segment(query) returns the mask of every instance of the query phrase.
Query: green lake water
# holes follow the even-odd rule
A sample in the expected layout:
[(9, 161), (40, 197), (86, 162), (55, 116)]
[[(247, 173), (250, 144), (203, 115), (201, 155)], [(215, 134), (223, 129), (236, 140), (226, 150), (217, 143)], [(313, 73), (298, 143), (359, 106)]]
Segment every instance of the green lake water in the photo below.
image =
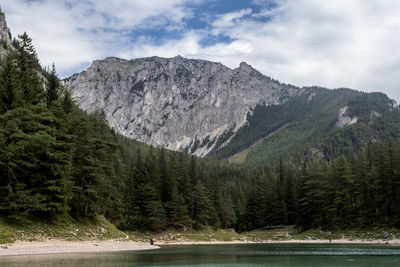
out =
[(154, 250), (131, 252), (99, 253), (64, 254), (0, 257), (0, 266), (127, 266), (400, 266), (400, 247), (388, 245), (349, 245), (327, 244), (246, 244), (244, 245), (202, 245), (180, 246), (164, 246), (158, 250)]

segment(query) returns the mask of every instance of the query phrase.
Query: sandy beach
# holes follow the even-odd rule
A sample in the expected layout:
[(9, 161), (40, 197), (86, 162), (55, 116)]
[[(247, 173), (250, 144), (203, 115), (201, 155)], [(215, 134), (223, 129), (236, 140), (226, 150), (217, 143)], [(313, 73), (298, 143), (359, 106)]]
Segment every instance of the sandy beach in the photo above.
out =
[(110, 240), (108, 241), (81, 241), (77, 242), (63, 241), (30, 242), (23, 242), (19, 241), (11, 244), (2, 244), (0, 248), (0, 256), (30, 255), (43, 254), (75, 253), (100, 252), (130, 251), (139, 250), (157, 249), (159, 246), (152, 246), (147, 243), (128, 241), (114, 241)]

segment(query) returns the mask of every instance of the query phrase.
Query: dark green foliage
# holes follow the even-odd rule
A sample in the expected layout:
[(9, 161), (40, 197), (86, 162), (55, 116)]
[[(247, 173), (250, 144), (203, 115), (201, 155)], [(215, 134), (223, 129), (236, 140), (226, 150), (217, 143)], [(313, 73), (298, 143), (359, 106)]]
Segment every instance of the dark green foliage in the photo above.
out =
[(170, 201), (166, 203), (166, 206), (168, 211), (169, 219), (169, 223), (171, 227), (176, 228), (181, 228), (190, 223), (190, 219), (188, 215), (188, 208), (182, 195), (178, 191), (175, 185), (171, 190), (172, 190), (171, 195), (171, 199)]
[(220, 216), (221, 214), (221, 226), (225, 228), (232, 227), (234, 226), (237, 221), (237, 216), (234, 207), (234, 203), (229, 193), (226, 193), (226, 194), (222, 196), (221, 211)]
[(122, 214), (122, 195), (124, 167), (116, 142), (116, 136), (105, 123), (103, 113), (99, 112), (89, 116), (78, 109), (74, 104), (69, 92), (65, 90), (63, 99), (59, 100), (60, 86), (54, 67), (47, 75), (47, 89), (44, 95), (40, 76), (42, 71), (30, 38), (24, 33), (13, 45), (17, 48), (8, 55), (0, 74), (0, 105), (1, 109), (0, 122), (0, 213), (11, 217), (40, 216), (52, 217), (69, 213), (76, 218), (91, 217), (103, 214), (110, 219), (119, 219)]
[(8, 110), (18, 107), (22, 105), (22, 99), (21, 84), (18, 78), (17, 68), (16, 67), (12, 60), (12, 58), (9, 53), (6, 58), (5, 63), (0, 73), (0, 113), (3, 113)]
[(39, 62), (37, 58), (37, 55), (32, 43), (32, 39), (25, 33), (18, 36), (19, 39), (14, 43), (15, 49), (12, 53), (12, 58), (16, 65), (17, 69), (18, 77), (21, 85), (21, 89), (25, 102), (31, 104), (36, 104), (42, 99), (43, 95), (43, 90), (42, 81), (40, 77), (41, 69)]
[(280, 199), (278, 199), (277, 184), (276, 177), (267, 173), (263, 173), (252, 183), (253, 187), (250, 194), (248, 202), (247, 212), (248, 228), (251, 229), (264, 227), (266, 226), (277, 225), (281, 224), (283, 219), (281, 214), (282, 208)]
[[(380, 94), (367, 95), (349, 90), (321, 91), (309, 101), (307, 95), (294, 99), (289, 107), (257, 107), (248, 127), (239, 132), (232, 146), (217, 153), (221, 156), (237, 151), (281, 128), (279, 139), (273, 136), (250, 153), (248, 160), (259, 165), (235, 165), (207, 158), (200, 158), (139, 143), (117, 134), (107, 125), (103, 110), (88, 115), (76, 107), (69, 91), (61, 88), (54, 67), (47, 75), (47, 91), (43, 93), (40, 80), (41, 69), (29, 37), (25, 33), (15, 45), (16, 49), (5, 61), (0, 74), (0, 215), (23, 220), (28, 217), (45, 218), (64, 216), (80, 220), (103, 215), (121, 228), (157, 231), (169, 228), (182, 229), (189, 227), (200, 229), (204, 226), (231, 228), (241, 231), (277, 225), (296, 224), (301, 227), (343, 228), (350, 226), (400, 226), (400, 143), (387, 141), (372, 145), (372, 140), (396, 138), (399, 133), (398, 110), (390, 109), (387, 97)], [(359, 122), (354, 126), (336, 130), (330, 135), (338, 110), (345, 102), (349, 107), (349, 114), (359, 116)], [(222, 143), (233, 134), (229, 131), (216, 142)], [(320, 124), (320, 128), (309, 130), (312, 120)], [(322, 158), (310, 153), (310, 148), (322, 152)], [(373, 108), (377, 113), (366, 116)], [(295, 159), (295, 165), (284, 158)], [(266, 165), (266, 159), (272, 160), (272, 165)], [(259, 149), (267, 151), (263, 154), (257, 153)], [(193, 146), (205, 145), (198, 142)]]
[(72, 112), (74, 105), (73, 100), (71, 94), (71, 93), (68, 89), (64, 89), (63, 93), (62, 102), (62, 106), (65, 113), (68, 114)]
[(54, 63), (53, 62), (52, 69), (47, 73), (46, 78), (47, 78), (46, 89), (46, 93), (45, 93), (47, 104), (51, 106), (52, 102), (58, 100), (60, 96), (60, 82), (58, 77), (57, 76)]
[(24, 214), (26, 215), (53, 214), (66, 212), (69, 210), (68, 201), (71, 197), (71, 175), (70, 170), (71, 150), (68, 143), (70, 138), (66, 133), (57, 130), (63, 127), (58, 119), (42, 105), (30, 106), (32, 107), (13, 109), (0, 116), (0, 134), (3, 140), (1, 157), (0, 161), (1, 183), (2, 189), (1, 193), (2, 203), (1, 209), (7, 214), (15, 216)]
[[(211, 157), (219, 159), (227, 158), (255, 144), (250, 150), (245, 160), (246, 163), (259, 164), (266, 162), (278, 162), (279, 158), (299, 164), (308, 157), (330, 160), (342, 155), (347, 155), (365, 148), (372, 140), (376, 141), (385, 140), (389, 138), (398, 138), (400, 134), (400, 110), (391, 108), (392, 102), (386, 95), (379, 93), (373, 93), (369, 94), (347, 89), (328, 90), (321, 88), (307, 88), (307, 93), (293, 98), (282, 105), (272, 106), (257, 106), (254, 110), (252, 116), (248, 115), (248, 124), (240, 129), (227, 146), (212, 152)], [(341, 128), (335, 126), (338, 119), (339, 109), (348, 106), (347, 116), (358, 118), (358, 123)]]
[(399, 180), (399, 165), (397, 165), (400, 154), (400, 143), (385, 142), (378, 145), (368, 147), (365, 151), (355, 156), (341, 157), (335, 160), (329, 165), (322, 163), (310, 165), (303, 174), (300, 188), (298, 224), (305, 228), (318, 226), (342, 228), (352, 226), (369, 226), (382, 225), (399, 226), (399, 204), (398, 200)]
[(194, 186), (193, 191), (193, 214), (192, 218), (196, 224), (200, 224), (205, 225), (209, 222), (211, 218), (210, 217), (211, 210), (210, 210), (212, 207), (209, 199), (207, 195), (207, 191), (205, 187), (202, 183), (201, 181), (198, 181), (196, 185)]
[(166, 213), (161, 200), (155, 187), (151, 183), (147, 183), (142, 187), (138, 189), (143, 192), (143, 207), (144, 213), (143, 211), (144, 224), (141, 228), (147, 228), (154, 231), (159, 231), (165, 229), (167, 225)]

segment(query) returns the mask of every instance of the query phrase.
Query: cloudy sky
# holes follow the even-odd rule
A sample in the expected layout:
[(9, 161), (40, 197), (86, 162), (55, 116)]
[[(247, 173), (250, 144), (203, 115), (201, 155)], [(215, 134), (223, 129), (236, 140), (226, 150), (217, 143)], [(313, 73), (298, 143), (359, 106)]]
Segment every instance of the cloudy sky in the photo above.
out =
[(347, 87), (365, 91), (384, 91), (391, 97), (400, 101), (400, 0), (337, 0), (333, 1), (311, 0), (114, 0), (1, 0), (1, 7), (6, 14), (7, 22), (14, 36), (25, 31), (32, 37), (43, 65), (49, 65), (54, 61), (61, 77), (66, 77), (87, 68), (93, 60), (113, 56), (129, 59), (150, 56), (172, 57), (178, 55), (191, 58), (199, 58), (220, 62), (232, 68), (237, 67), (241, 61), (245, 61), (263, 73), (283, 82), (300, 86), (317, 85), (333, 88)]

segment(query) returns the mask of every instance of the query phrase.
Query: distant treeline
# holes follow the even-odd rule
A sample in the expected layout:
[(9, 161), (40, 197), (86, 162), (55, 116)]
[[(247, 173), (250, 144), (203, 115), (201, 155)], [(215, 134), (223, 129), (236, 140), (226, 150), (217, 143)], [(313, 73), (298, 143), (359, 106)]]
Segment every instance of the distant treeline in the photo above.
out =
[(88, 115), (74, 104), (68, 91), (61, 86), (54, 67), (44, 71), (40, 66), (30, 38), (25, 34), (14, 42), (14, 46), (2, 64), (0, 74), (0, 215), (17, 220), (28, 218), (56, 219), (65, 216), (80, 220), (103, 215), (122, 229), (143, 229), (156, 231), (171, 228), (179, 229), (188, 228), (200, 229), (207, 225), (217, 228), (235, 228), (238, 232), (275, 225), (296, 224), (304, 229), (319, 226), (326, 228), (340, 228), (351, 226), (400, 225), (400, 143), (386, 142), (371, 146), (357, 154), (339, 158), (330, 162), (306, 160), (300, 167), (281, 160), (271, 165), (232, 165), (222, 161), (199, 158), (182, 153), (155, 148), (139, 143), (117, 134), (106, 124), (104, 112), (99, 111)]

